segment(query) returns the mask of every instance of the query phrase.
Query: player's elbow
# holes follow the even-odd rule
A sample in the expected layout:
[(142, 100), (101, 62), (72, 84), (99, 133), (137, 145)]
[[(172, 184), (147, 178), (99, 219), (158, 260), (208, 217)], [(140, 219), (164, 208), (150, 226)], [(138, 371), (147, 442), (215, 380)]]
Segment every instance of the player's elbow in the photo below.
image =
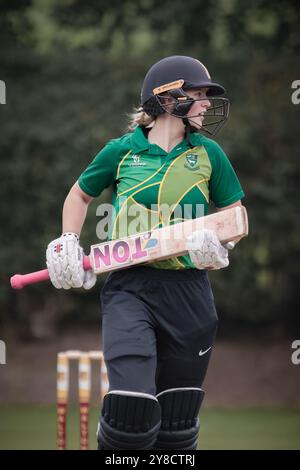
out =
[(93, 197), (92, 197), (83, 191), (82, 190), (79, 185), (77, 181), (72, 187), (68, 195), (68, 197), (73, 197), (80, 200), (87, 205), (91, 204), (90, 203), (93, 199)]

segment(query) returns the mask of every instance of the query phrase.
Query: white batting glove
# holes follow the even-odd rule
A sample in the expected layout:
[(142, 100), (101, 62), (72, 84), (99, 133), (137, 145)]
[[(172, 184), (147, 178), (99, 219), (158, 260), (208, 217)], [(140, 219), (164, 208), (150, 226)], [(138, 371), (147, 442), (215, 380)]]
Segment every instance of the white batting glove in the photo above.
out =
[(73, 287), (77, 288), (82, 287), (89, 289), (95, 285), (96, 281), (96, 275), (91, 271), (85, 271), (83, 268), (83, 250), (79, 243), (79, 238), (77, 234), (73, 233), (64, 233), (61, 237), (57, 238), (48, 245), (46, 253), (46, 261), (51, 282), (58, 289), (69, 289)]
[(189, 252), (190, 257), (197, 269), (220, 269), (229, 266), (228, 251), (220, 242), (216, 234), (213, 230), (203, 229), (192, 233), (187, 240), (186, 246)]

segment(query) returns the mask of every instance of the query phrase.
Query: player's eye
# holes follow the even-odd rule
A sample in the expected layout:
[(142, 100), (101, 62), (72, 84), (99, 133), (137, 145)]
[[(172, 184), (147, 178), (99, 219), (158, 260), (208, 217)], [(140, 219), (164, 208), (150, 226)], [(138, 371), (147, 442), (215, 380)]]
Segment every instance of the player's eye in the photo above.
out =
[(204, 89), (197, 92), (197, 98), (199, 98), (206, 99), (207, 97), (207, 92), (208, 90), (206, 89)]

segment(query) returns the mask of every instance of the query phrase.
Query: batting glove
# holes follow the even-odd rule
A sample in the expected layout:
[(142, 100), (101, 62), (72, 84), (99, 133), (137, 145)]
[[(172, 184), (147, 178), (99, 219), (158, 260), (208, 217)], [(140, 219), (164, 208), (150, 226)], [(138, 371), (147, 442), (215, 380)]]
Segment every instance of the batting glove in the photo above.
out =
[(69, 289), (72, 287), (77, 288), (82, 287), (86, 289), (92, 288), (96, 282), (96, 275), (90, 270), (86, 272), (83, 268), (83, 250), (79, 243), (79, 238), (77, 234), (73, 233), (64, 233), (61, 237), (57, 238), (48, 245), (46, 253), (46, 261), (51, 282), (58, 289)]
[(188, 237), (186, 246), (189, 252), (189, 256), (197, 269), (220, 269), (229, 266), (228, 251), (220, 242), (215, 232), (204, 228), (203, 230), (195, 231)]

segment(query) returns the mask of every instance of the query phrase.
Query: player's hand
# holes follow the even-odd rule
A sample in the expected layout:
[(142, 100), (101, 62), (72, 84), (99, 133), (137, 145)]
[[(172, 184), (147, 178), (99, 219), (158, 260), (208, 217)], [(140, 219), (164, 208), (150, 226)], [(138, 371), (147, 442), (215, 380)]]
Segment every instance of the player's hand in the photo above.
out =
[(92, 288), (96, 282), (96, 275), (90, 270), (86, 272), (83, 268), (83, 250), (79, 243), (79, 238), (77, 234), (73, 233), (64, 233), (61, 237), (57, 238), (48, 245), (46, 253), (46, 261), (51, 282), (58, 289), (69, 289), (72, 287), (84, 287), (86, 290)]
[(188, 237), (186, 245), (192, 262), (193, 262), (197, 269), (219, 269), (227, 267), (229, 265), (228, 250), (220, 242), (216, 234), (213, 230), (203, 229), (204, 230), (195, 231)]

